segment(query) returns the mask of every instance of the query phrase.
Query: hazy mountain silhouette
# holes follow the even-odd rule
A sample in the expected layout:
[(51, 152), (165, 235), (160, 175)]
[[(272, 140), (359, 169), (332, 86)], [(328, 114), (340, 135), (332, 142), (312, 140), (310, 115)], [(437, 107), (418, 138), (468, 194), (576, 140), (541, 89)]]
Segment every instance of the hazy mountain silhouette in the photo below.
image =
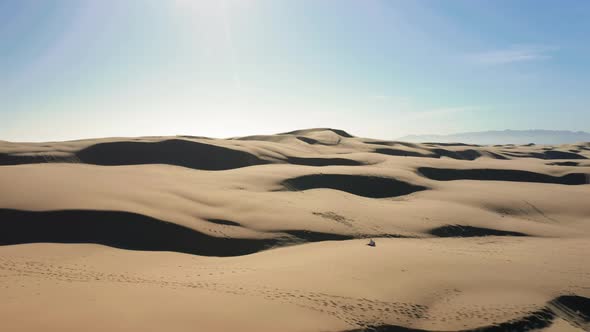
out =
[(457, 142), (477, 144), (527, 144), (531, 143), (540, 144), (564, 144), (590, 141), (590, 133), (579, 131), (575, 132), (571, 131), (537, 130), (505, 130), (501, 131), (489, 131), (461, 133), (446, 135), (410, 135), (399, 138), (400, 141), (417, 142), (433, 142), (446, 143)]

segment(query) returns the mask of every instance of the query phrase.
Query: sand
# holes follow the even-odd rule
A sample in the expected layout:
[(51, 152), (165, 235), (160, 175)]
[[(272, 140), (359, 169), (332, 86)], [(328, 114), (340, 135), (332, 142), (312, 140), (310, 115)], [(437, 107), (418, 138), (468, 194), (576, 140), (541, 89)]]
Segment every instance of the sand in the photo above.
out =
[[(438, 331), (523, 331), (539, 329), (549, 331), (582, 331), (590, 329), (590, 144), (477, 146), (465, 144), (408, 143), (360, 138), (335, 129), (309, 129), (282, 134), (218, 139), (192, 136), (117, 138), (41, 143), (0, 142), (0, 277), (2, 330), (11, 331)], [(366, 246), (370, 237), (376, 241), (376, 247)]]

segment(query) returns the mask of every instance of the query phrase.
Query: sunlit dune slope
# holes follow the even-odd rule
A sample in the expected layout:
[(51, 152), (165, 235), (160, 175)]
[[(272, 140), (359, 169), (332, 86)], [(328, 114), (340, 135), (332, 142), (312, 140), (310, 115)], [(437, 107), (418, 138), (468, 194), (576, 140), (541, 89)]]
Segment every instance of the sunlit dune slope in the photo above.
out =
[[(0, 305), (0, 319), (9, 330), (42, 330), (301, 331), (502, 331), (520, 330), (575, 331), (589, 329), (590, 265), (590, 142), (565, 145), (505, 145), (483, 146), (463, 144), (410, 143), (359, 138), (339, 129), (317, 128), (278, 134), (218, 139), (191, 136), (118, 138), (42, 143), (0, 142), (0, 285), (4, 298)], [(370, 237), (376, 241), (375, 248), (365, 245)], [(34, 314), (35, 320), (22, 318)]]

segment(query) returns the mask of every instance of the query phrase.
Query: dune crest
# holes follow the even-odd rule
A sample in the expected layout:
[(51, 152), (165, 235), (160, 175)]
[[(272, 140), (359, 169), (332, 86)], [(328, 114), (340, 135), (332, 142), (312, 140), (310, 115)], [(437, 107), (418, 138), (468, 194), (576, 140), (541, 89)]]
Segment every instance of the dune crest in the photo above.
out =
[[(478, 145), (459, 143), (412, 143), (356, 137), (340, 129), (314, 128), (278, 134), (216, 139), (189, 135), (164, 137), (110, 138), (44, 143), (17, 143), (0, 141), (0, 287), (3, 297), (0, 307), (1, 326), (8, 331), (64, 330), (113, 331), (465, 331), (581, 331), (589, 329), (590, 267), (586, 259), (590, 250), (590, 162), (590, 144), (542, 145)], [(32, 319), (23, 319), (23, 314), (39, 313)]]

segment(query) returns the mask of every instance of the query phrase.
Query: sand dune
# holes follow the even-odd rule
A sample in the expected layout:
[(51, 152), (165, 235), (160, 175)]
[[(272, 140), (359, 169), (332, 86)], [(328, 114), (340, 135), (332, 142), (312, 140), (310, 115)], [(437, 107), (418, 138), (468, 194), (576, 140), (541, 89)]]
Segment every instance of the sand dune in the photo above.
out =
[(278, 239), (246, 239), (215, 237), (175, 224), (128, 212), (108, 211), (78, 210), (45, 211), (40, 212), (9, 210), (0, 210), (0, 245), (49, 242), (58, 243), (93, 243), (106, 245), (118, 248), (137, 250), (170, 251), (208, 256), (235, 256), (253, 253), (276, 245)]
[(418, 172), (430, 179), (442, 181), (457, 180), (503, 181), (522, 182), (532, 182), (556, 184), (571, 185), (581, 185), (590, 183), (588, 180), (588, 175), (583, 173), (571, 173), (560, 176), (553, 176), (545, 174), (519, 170), (478, 169), (441, 169), (426, 167), (420, 167)]
[(495, 229), (491, 229), (471, 226), (451, 225), (446, 226), (438, 227), (430, 231), (430, 233), (436, 236), (441, 237), (470, 237), (493, 236), (526, 236), (526, 234), (510, 231), (506, 231)]
[(296, 165), (317, 166), (331, 166), (342, 165), (355, 166), (362, 165), (362, 162), (354, 160), (342, 158), (313, 158), (291, 157), (287, 157), (287, 163)]
[[(562, 145), (473, 145), (458, 143), (410, 143), (359, 138), (339, 129), (317, 128), (279, 134), (215, 139), (196, 136), (119, 138), (42, 143), (16, 143), (0, 141), (0, 284), (4, 299), (0, 304), (2, 326), (10, 331), (63, 330), (118, 331), (470, 331), (577, 331), (589, 329), (590, 267), (587, 254), (590, 250), (590, 143)], [(366, 246), (369, 237), (377, 241), (375, 247)]]
[(336, 174), (314, 174), (285, 180), (281, 183), (288, 189), (297, 191), (324, 188), (334, 189), (365, 197), (378, 198), (393, 197), (407, 195), (411, 193), (427, 189), (426, 187), (414, 185), (405, 182), (383, 177)]

